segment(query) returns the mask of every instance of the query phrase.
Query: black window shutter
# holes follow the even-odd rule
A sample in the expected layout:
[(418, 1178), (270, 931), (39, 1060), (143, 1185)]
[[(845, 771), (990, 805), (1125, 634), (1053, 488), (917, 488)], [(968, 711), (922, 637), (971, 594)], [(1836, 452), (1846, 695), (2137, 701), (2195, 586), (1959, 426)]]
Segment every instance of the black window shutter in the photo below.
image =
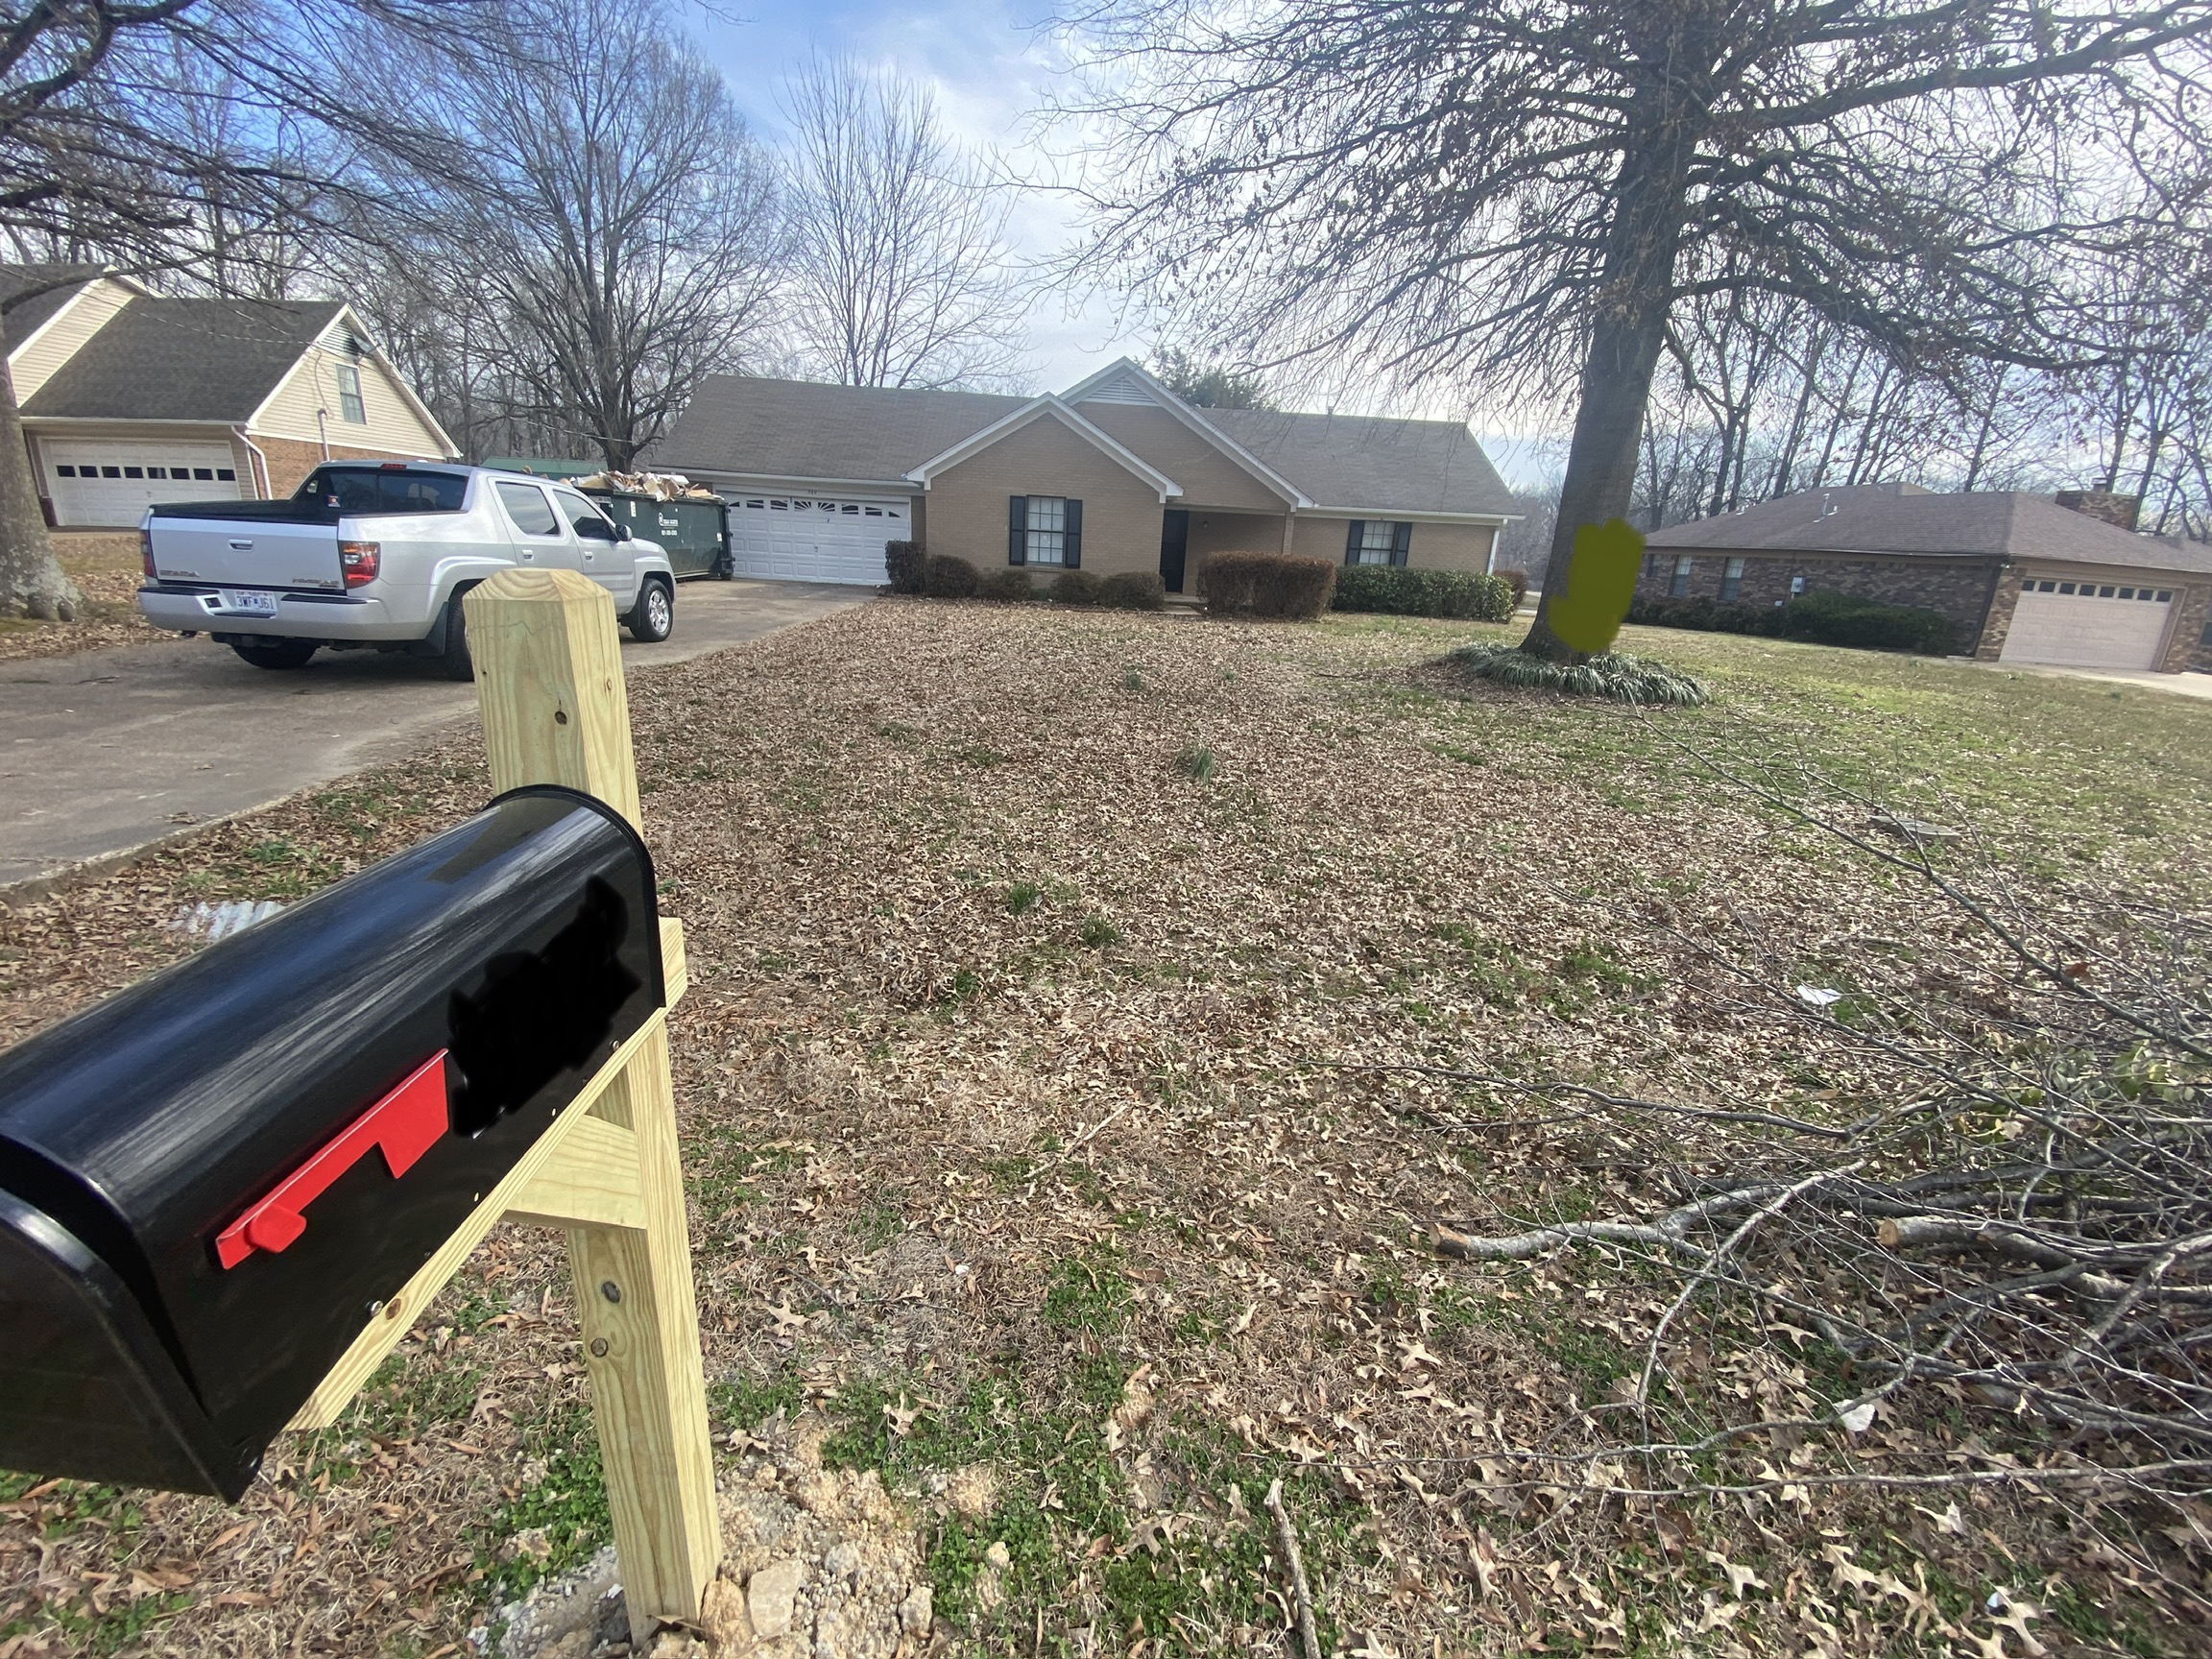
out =
[(1408, 520), (1394, 523), (1390, 559), (1390, 563), (1396, 566), (1407, 565), (1412, 526)]
[(1022, 494), (1009, 497), (1008, 559), (1010, 565), (1021, 565), (1026, 563), (1026, 535), (1027, 498)]
[(1361, 520), (1352, 520), (1349, 524), (1345, 562), (1348, 565), (1358, 563), (1364, 536), (1365, 523)]
[(1080, 568), (1081, 560), (1082, 503), (1080, 499), (1069, 498), (1065, 503), (1064, 563), (1067, 568)]

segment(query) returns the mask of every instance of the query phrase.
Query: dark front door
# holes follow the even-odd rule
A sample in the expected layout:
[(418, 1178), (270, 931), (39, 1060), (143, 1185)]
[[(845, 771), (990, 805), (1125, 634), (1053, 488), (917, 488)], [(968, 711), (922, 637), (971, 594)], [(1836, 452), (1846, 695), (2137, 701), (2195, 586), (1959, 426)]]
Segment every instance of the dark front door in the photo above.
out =
[(1166, 592), (1177, 593), (1183, 592), (1190, 517), (1187, 510), (1168, 510), (1164, 513), (1163, 532), (1161, 543), (1160, 573)]

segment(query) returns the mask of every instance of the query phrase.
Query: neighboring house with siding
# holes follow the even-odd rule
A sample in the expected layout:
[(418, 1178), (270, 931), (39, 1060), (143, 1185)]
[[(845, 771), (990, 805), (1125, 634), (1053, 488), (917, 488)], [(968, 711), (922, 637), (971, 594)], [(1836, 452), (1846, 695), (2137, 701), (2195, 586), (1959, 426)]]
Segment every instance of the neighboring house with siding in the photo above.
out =
[(445, 459), (459, 451), (343, 301), (291, 301), (164, 298), (127, 276), (90, 266), (0, 265), (0, 295), (29, 294), (5, 313), (9, 369), (48, 522), (61, 528), (130, 528), (156, 502), (285, 495), (323, 459)]
[(1982, 660), (2115, 669), (2182, 671), (2200, 650), (2212, 608), (2212, 546), (2135, 534), (2133, 498), (2080, 492), (2052, 497), (2011, 491), (1940, 493), (1900, 483), (1805, 492), (1650, 534), (1636, 590), (1638, 599), (1705, 598), (1759, 605), (1780, 604), (1802, 592), (1825, 590), (1937, 611), (1953, 622), (1960, 650)]
[(710, 377), (643, 464), (709, 484), (729, 499), (733, 565), (740, 576), (881, 584), (884, 541), (908, 539), (986, 568), (1012, 565), (1045, 577), (1072, 566), (1100, 573), (1159, 570), (1170, 592), (1193, 591), (1203, 559), (1218, 550), (1288, 550), (1348, 562), (1481, 571), (1491, 567), (1497, 529), (1515, 516), (1511, 494), (1470, 432), (1458, 422), (1201, 408), (1187, 404), (1138, 365), (1123, 358), (1065, 392), (1033, 397), (843, 386), (732, 375)]

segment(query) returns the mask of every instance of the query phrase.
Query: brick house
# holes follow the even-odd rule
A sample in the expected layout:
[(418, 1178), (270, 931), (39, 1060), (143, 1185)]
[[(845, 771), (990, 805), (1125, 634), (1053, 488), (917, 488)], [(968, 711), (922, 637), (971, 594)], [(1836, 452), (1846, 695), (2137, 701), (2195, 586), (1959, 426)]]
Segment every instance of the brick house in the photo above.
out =
[(1158, 570), (1170, 592), (1192, 591), (1204, 558), (1228, 549), (1301, 552), (1341, 561), (1479, 571), (1490, 568), (1498, 528), (1515, 516), (1511, 494), (1464, 423), (1204, 408), (1187, 404), (1139, 366), (1123, 358), (1064, 392), (1034, 397), (840, 386), (736, 375), (711, 376), (644, 464), (709, 483), (729, 499), (733, 562), (738, 575), (876, 585), (884, 581), (884, 541), (911, 539), (979, 567), (1022, 566), (1041, 578), (1071, 566), (1102, 574)]
[(2133, 499), (2081, 492), (2052, 497), (2014, 492), (1933, 493), (1906, 483), (1805, 492), (1650, 534), (1635, 594), (1641, 601), (1677, 596), (1776, 606), (1800, 593), (1826, 590), (1936, 611), (1952, 620), (1960, 649), (1983, 661), (2179, 672), (2200, 652), (2212, 608), (2212, 546), (2136, 534)]
[(95, 266), (0, 265), (0, 296), (27, 295), (6, 311), (7, 362), (48, 522), (60, 528), (131, 528), (156, 501), (287, 495), (322, 459), (447, 459), (459, 450), (342, 301), (290, 301), (163, 298), (127, 276)]

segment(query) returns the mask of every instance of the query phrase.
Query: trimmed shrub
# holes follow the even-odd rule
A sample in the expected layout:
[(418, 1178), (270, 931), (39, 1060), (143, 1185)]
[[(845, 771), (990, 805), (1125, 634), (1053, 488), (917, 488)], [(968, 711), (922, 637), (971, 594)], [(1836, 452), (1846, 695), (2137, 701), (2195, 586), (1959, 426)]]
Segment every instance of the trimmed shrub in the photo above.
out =
[(1955, 630), (1950, 620), (1937, 612), (1918, 607), (1894, 606), (1832, 591), (1815, 591), (1802, 595), (1777, 611), (1776, 633), (1782, 637), (1849, 647), (1939, 654), (1951, 649)]
[(1783, 605), (1762, 607), (1704, 598), (1639, 600), (1631, 605), (1626, 620), (1639, 624), (1786, 638), (1846, 647), (1939, 654), (1952, 649), (1956, 629), (1943, 614), (1924, 608), (1886, 605), (1866, 598), (1827, 590), (1815, 590)]
[(1600, 654), (1578, 663), (1553, 662), (1522, 651), (1517, 646), (1487, 642), (1460, 647), (1443, 659), (1445, 665), (1464, 676), (1520, 688), (1544, 689), (1643, 705), (1700, 705), (1710, 701), (1710, 688), (1695, 677), (1621, 653)]
[(890, 541), (885, 543), (885, 564), (889, 585), (893, 593), (919, 594), (925, 590), (925, 555), (921, 543), (909, 541)]
[(966, 560), (950, 555), (928, 555), (925, 563), (923, 591), (929, 597), (959, 599), (973, 597), (976, 592), (979, 579), (975, 566)]
[(1099, 577), (1089, 571), (1073, 569), (1063, 571), (1052, 584), (1050, 598), (1057, 604), (1091, 608), (1100, 603), (1103, 585)]
[(1001, 603), (1027, 602), (1035, 598), (1035, 589), (1026, 568), (1008, 566), (996, 569), (982, 576), (977, 583), (976, 595), (980, 599)]
[(1526, 600), (1530, 585), (1529, 577), (1526, 570), (1515, 567), (1495, 571), (1495, 577), (1510, 584), (1514, 609), (1518, 609)]
[(1230, 550), (1211, 554), (1200, 566), (1199, 587), (1211, 613), (1270, 618), (1314, 620), (1327, 609), (1340, 569), (1335, 561), (1315, 557), (1265, 552)]
[(1098, 603), (1111, 608), (1149, 611), (1163, 610), (1165, 603), (1165, 589), (1163, 579), (1156, 571), (1118, 572), (1106, 577), (1100, 586)]
[(1774, 636), (1781, 608), (1753, 606), (1706, 598), (1660, 598), (1632, 600), (1624, 620), (1634, 624), (1744, 635)]
[(1511, 619), (1515, 602), (1509, 582), (1480, 573), (1380, 565), (1347, 565), (1339, 570), (1332, 604), (1336, 611), (1374, 613), (1502, 622)]

